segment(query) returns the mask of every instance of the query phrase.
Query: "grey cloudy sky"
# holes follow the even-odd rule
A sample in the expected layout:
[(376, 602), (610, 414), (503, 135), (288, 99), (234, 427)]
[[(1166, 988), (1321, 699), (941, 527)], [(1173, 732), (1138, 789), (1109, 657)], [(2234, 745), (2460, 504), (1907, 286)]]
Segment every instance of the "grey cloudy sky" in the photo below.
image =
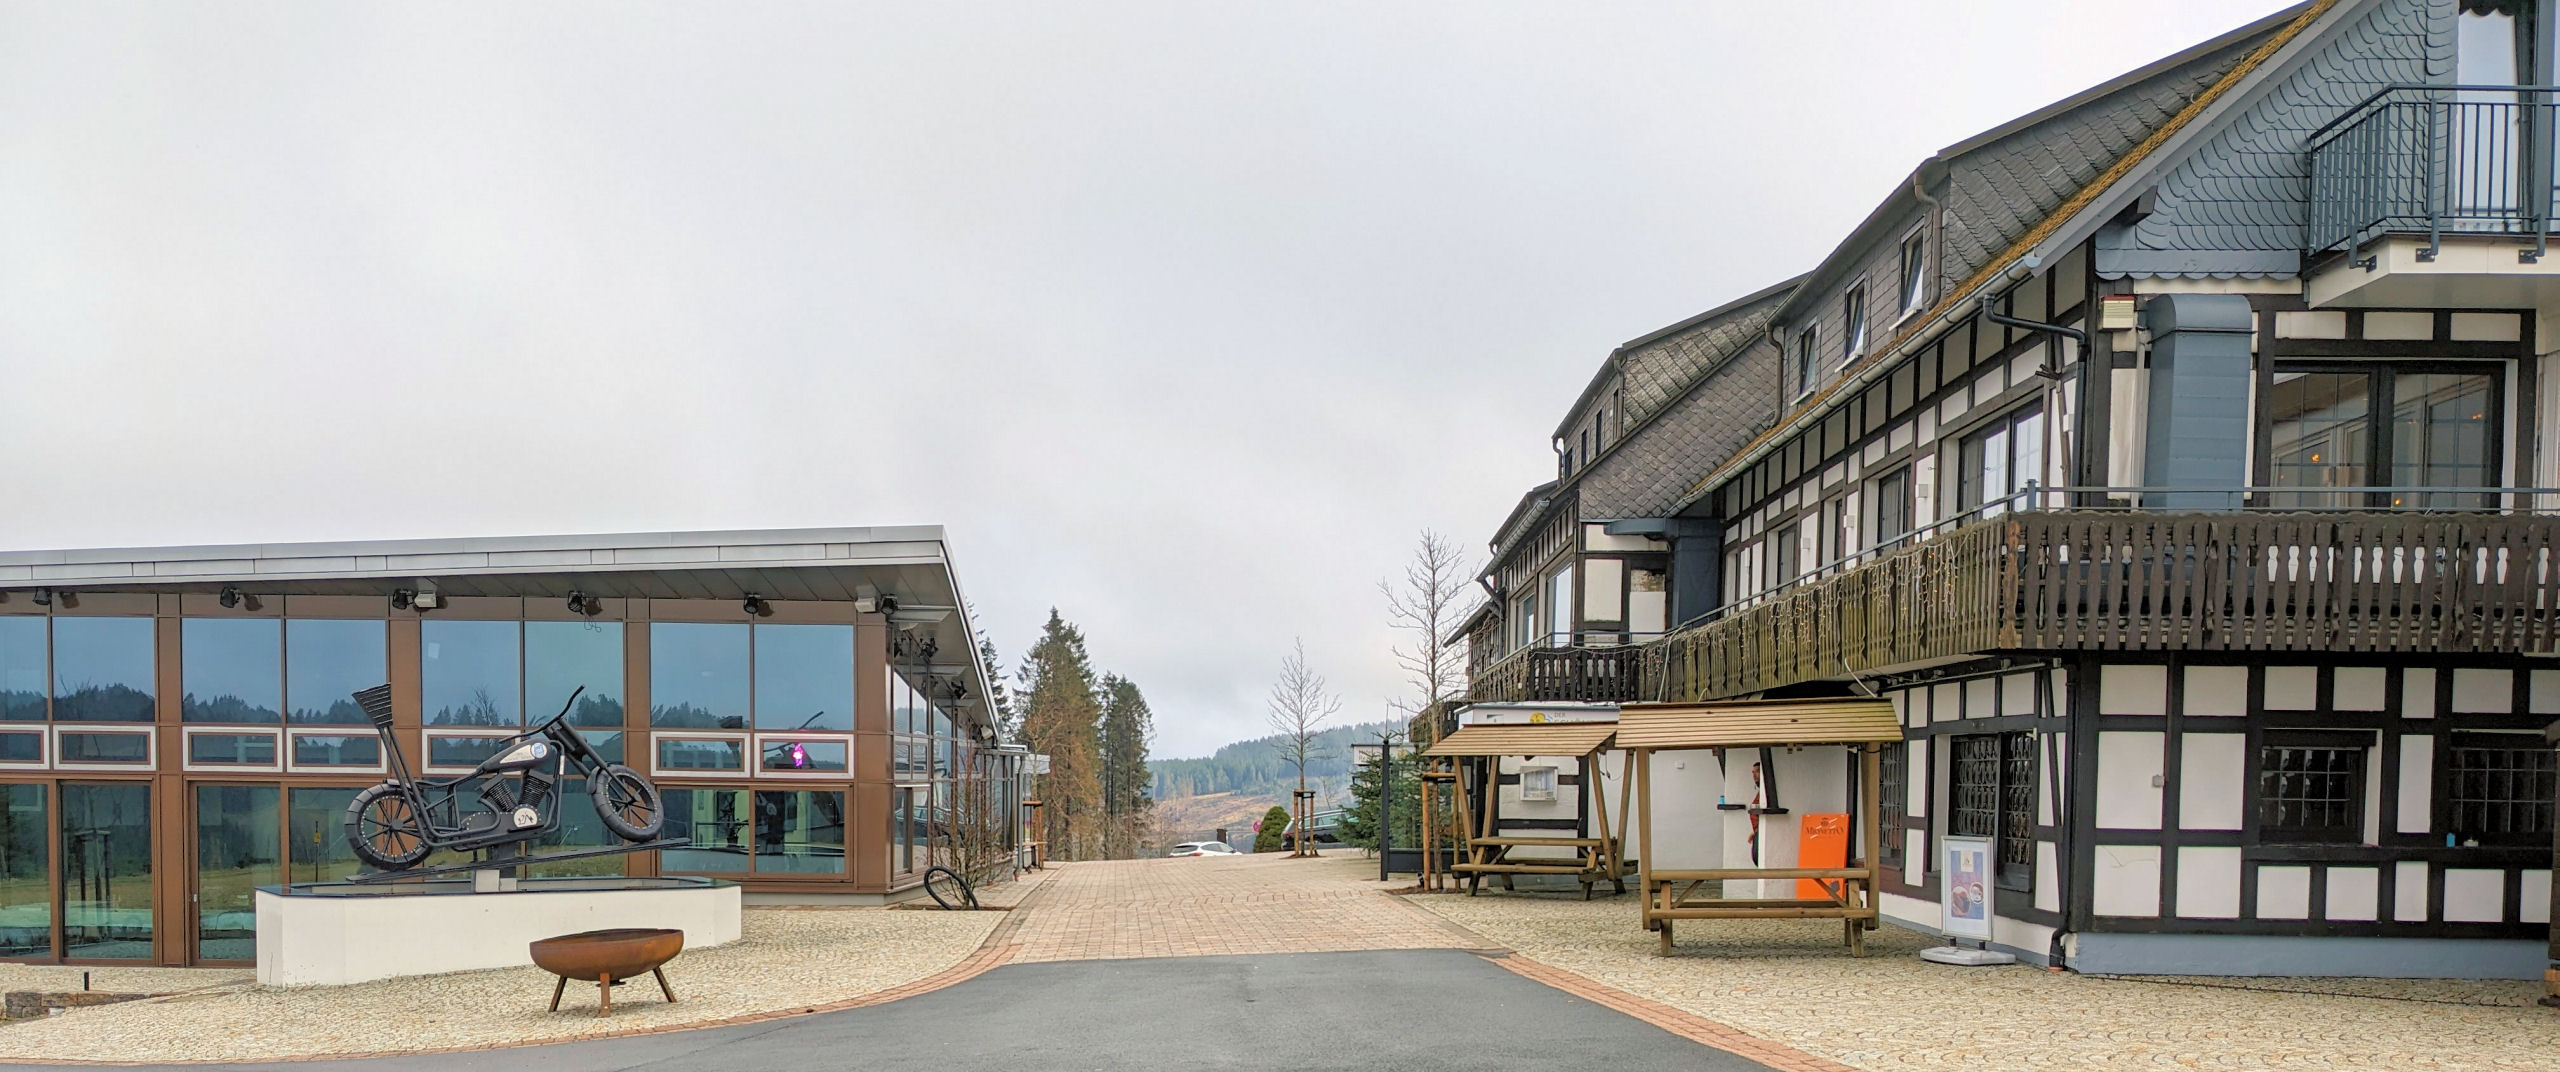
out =
[(1478, 549), (1521, 492), (1553, 469), (1545, 434), (1612, 345), (1809, 267), (1927, 153), (1988, 126), (2279, 8), (2272, 0), (2152, 0), (2136, 5), (1973, 0), (1964, 3), (1418, 4), (0, 4), (0, 533), (7, 548), (899, 523), (946, 524), (983, 622), (1011, 660), (1054, 604), (1086, 628), (1097, 663), (1138, 680), (1158, 712), (1158, 754), (1193, 754), (1262, 730), (1262, 694), (1294, 634), (1361, 719), (1401, 692), (1375, 587), (1428, 525)]

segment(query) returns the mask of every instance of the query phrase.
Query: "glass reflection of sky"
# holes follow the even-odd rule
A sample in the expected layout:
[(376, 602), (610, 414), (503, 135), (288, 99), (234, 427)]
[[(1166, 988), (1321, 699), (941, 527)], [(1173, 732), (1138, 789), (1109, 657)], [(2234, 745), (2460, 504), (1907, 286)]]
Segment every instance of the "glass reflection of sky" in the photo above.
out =
[(849, 625), (755, 625), (756, 728), (775, 730), (804, 729), (850, 731), (852, 726), (854, 628)]
[(746, 625), (707, 623), (656, 623), (650, 627), (652, 724), (696, 728), (743, 728), (749, 703), (749, 637)]
[(182, 679), (182, 717), (189, 722), (277, 723), (282, 721), (282, 623), (274, 619), (189, 618), (183, 621), (181, 635)]
[(295, 723), (364, 723), (368, 721), (351, 696), (356, 691), (384, 683), (387, 678), (386, 625), (382, 620), (297, 619), (286, 622), (287, 664), (286, 697)]
[(429, 620), (421, 624), (421, 683), (425, 721), (432, 725), (512, 726), (522, 724), (521, 684), (518, 622), (512, 621)]

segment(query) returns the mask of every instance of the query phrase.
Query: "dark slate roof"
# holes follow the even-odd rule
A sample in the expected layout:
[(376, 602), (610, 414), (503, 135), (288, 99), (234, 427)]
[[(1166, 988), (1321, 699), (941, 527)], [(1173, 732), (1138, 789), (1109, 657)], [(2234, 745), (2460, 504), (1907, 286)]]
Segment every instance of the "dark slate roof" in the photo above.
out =
[[(1734, 333), (1729, 326), (1711, 323), (1796, 286), (1806, 277), (1794, 277), (1622, 343), (1606, 357), (1552, 434), (1560, 439), (1567, 435), (1576, 419), (1604, 385), (1623, 373), (1624, 379), (1622, 419), (1629, 425), (1642, 423), (1685, 390), (1733, 349), (1724, 338)], [(1692, 336), (1692, 330), (1706, 325), (1717, 338), (1711, 341)], [(1765, 324), (1765, 319), (1746, 328), (1754, 336)]]
[(2107, 225), (2096, 233), (2096, 271), (2103, 276), (2289, 276), (2299, 273), (2308, 200), (2304, 152), (2308, 135), (2384, 87), (2396, 83), (2448, 82), (2454, 71), (2451, 6), (2419, 0), (2378, 0), (2333, 33), (2158, 180), (2149, 214), (2132, 223)]
[(1777, 419), (1780, 391), (1776, 351), (1760, 345), (1766, 329), (1790, 293), (1783, 287), (1761, 292), (1754, 301), (1677, 334), (1659, 337), (1628, 355), (1628, 412), (1638, 412), (1639, 382), (1647, 400), (1644, 419), (1576, 476), (1580, 516), (1587, 520), (1668, 517), (1683, 489)]
[(2046, 218), (2204, 92), (2266, 38), (2300, 12), (2290, 10), (2145, 68), (2148, 74), (2044, 120), (1977, 144), (1941, 154), (1948, 166), (1943, 243), (1947, 279), (1966, 279), (1989, 264), (1993, 257)]

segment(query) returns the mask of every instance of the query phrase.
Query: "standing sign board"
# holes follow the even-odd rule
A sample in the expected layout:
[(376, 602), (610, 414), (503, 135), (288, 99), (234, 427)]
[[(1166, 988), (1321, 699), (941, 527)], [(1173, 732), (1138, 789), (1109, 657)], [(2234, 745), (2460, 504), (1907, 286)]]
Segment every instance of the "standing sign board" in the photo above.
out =
[(1990, 861), (1992, 842), (1989, 838), (1949, 836), (1941, 839), (1944, 851), (1941, 891), (1941, 932), (1952, 939), (1962, 938), (1988, 942), (1992, 939), (1992, 923), (1989, 899), (1992, 888)]

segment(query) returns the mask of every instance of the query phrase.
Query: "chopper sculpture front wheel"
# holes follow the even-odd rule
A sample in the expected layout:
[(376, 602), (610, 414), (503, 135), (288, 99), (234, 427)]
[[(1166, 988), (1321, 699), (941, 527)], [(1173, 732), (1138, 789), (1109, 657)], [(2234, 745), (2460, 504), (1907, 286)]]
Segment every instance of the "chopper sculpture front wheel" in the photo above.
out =
[(395, 783), (385, 782), (364, 789), (350, 802), (345, 819), (347, 841), (361, 860), (382, 871), (400, 871), (416, 865), (433, 850), (426, 834), (424, 819)]
[(626, 765), (611, 762), (598, 771), (593, 781), (592, 800), (604, 825), (622, 840), (633, 842), (648, 841), (658, 836), (664, 826), (665, 812), (659, 793), (653, 784)]

